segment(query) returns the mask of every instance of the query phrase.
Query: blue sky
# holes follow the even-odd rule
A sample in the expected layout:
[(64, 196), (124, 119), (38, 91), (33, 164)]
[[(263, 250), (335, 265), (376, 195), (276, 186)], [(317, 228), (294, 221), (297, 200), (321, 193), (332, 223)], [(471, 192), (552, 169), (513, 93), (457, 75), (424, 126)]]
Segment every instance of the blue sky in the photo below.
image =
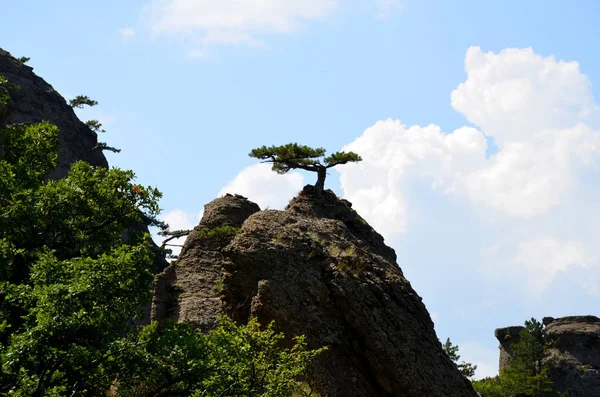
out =
[(227, 191), (241, 193), (265, 207), (280, 208), (306, 183), (314, 183), (314, 176), (294, 173), (279, 177), (246, 155), (255, 146), (292, 142), (359, 152), (365, 159), (361, 164), (344, 166), (329, 176), (327, 185), (349, 200), (398, 253), (399, 264), (432, 313), (440, 339), (448, 336), (460, 346), (463, 358), (479, 365), (478, 377), (494, 373), (497, 365), (497, 344), (493, 336), (493, 328), (521, 323), (529, 317), (595, 314), (600, 302), (600, 192), (599, 188), (600, 114), (598, 104), (600, 80), (600, 3), (595, 1), (291, 0), (184, 0), (76, 1), (2, 1), (1, 46), (16, 56), (31, 56), (30, 66), (68, 99), (82, 93), (100, 101), (100, 106), (79, 112), (82, 119), (100, 119), (108, 133), (100, 138), (123, 152), (107, 154), (111, 165), (135, 170), (141, 184), (158, 186), (164, 193), (164, 218), (177, 227), (195, 226), (204, 204)]

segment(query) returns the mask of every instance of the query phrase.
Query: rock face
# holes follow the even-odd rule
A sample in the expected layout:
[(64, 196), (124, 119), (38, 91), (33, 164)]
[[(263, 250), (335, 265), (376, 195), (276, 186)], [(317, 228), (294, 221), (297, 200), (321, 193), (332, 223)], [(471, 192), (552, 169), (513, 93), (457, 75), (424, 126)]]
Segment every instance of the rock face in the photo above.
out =
[[(543, 321), (547, 334), (553, 338), (554, 344), (550, 349), (550, 360), (551, 366), (550, 377), (553, 381), (556, 391), (569, 391), (569, 397), (595, 397), (600, 396), (600, 318), (593, 316), (571, 316), (559, 318), (544, 317)], [(501, 345), (500, 358), (500, 370), (510, 363), (510, 344), (518, 342), (518, 338), (503, 339), (502, 335), (518, 333), (524, 327), (509, 327), (496, 330), (496, 336), (500, 341)]]
[(107, 161), (101, 150), (94, 150), (97, 144), (97, 134), (78, 119), (73, 110), (59, 93), (50, 85), (32, 71), (33, 69), (13, 57), (7, 52), (0, 48), (0, 72), (9, 82), (20, 87), (18, 91), (11, 93), (14, 103), (9, 116), (0, 114), (0, 118), (9, 124), (49, 121), (56, 125), (60, 130), (60, 150), (57, 169), (48, 177), (58, 179), (66, 176), (71, 164), (79, 160), (83, 160), (95, 166), (109, 167)]
[[(227, 195), (208, 204), (201, 223), (188, 238), (179, 259), (156, 278), (153, 319), (171, 318), (192, 323), (204, 330), (214, 327), (217, 313), (223, 312), (241, 323), (254, 316), (264, 325), (274, 319), (277, 328), (289, 338), (304, 333), (311, 348), (328, 346), (328, 350), (317, 358), (308, 380), (314, 390), (324, 396), (378, 396), (429, 397), (477, 396), (469, 384), (443, 352), (426, 308), (395, 262), (395, 252), (383, 243), (383, 239), (352, 209), (349, 202), (338, 199), (330, 190), (318, 197), (308, 185), (283, 211), (272, 210), (260, 211), (257, 206), (241, 196)], [(223, 224), (241, 228), (236, 234), (208, 233)]]
[(499, 340), (500, 344), (499, 365), (499, 369), (505, 368), (509, 363), (513, 355), (511, 345), (520, 341), (520, 334), (524, 327), (522, 326), (512, 326), (508, 327), (496, 329), (494, 333), (496, 338)]
[(241, 227), (244, 221), (251, 215), (259, 211), (258, 205), (239, 195), (228, 195), (206, 204), (203, 217), (200, 223), (189, 235), (177, 261), (168, 267), (156, 277), (155, 281), (152, 308), (152, 320), (160, 320), (167, 318), (173, 318), (183, 322), (187, 322), (204, 331), (209, 331), (217, 325), (217, 317), (221, 311), (221, 290), (224, 274), (223, 264), (227, 261), (222, 252), (223, 247), (232, 239), (227, 236), (215, 236), (207, 239), (203, 233), (221, 226)]
[(550, 374), (558, 390), (569, 390), (569, 397), (595, 397), (600, 396), (600, 318), (593, 316), (573, 316), (555, 319), (547, 325), (546, 332), (555, 337), (556, 344), (551, 350), (552, 357), (557, 361)]

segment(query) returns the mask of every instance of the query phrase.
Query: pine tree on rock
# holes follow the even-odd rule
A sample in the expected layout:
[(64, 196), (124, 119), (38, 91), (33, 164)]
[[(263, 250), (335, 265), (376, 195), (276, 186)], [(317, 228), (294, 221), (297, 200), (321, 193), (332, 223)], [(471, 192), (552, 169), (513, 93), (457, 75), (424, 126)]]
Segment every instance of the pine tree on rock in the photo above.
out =
[[(285, 145), (268, 147), (264, 146), (252, 150), (248, 156), (263, 160), (264, 163), (273, 163), (272, 170), (280, 174), (284, 174), (293, 169), (301, 169), (309, 171), (316, 172), (318, 177), (315, 186), (315, 192), (319, 195), (323, 192), (327, 169), (351, 162), (357, 162), (363, 160), (360, 156), (353, 152), (336, 152), (325, 158), (326, 149), (320, 148), (313, 148), (295, 143), (290, 143)], [(324, 156), (323, 160), (319, 159)]]

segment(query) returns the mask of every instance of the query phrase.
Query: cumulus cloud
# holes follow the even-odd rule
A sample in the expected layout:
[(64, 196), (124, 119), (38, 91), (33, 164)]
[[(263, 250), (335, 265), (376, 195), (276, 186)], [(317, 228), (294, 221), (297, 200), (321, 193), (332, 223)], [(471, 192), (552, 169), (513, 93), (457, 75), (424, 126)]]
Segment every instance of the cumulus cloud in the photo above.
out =
[[(169, 225), (169, 230), (173, 231), (180, 230), (189, 230), (195, 227), (199, 222), (203, 214), (203, 210), (198, 214), (192, 214), (180, 209), (173, 209), (160, 215), (159, 219), (165, 222)], [(181, 250), (181, 246), (184, 244), (186, 237), (170, 240), (168, 244), (172, 244), (172, 246), (167, 247), (172, 249), (174, 255), (178, 255)], [(162, 244), (166, 237), (155, 235), (154, 238), (158, 245)]]
[(568, 129), (591, 118), (599, 109), (594, 100), (589, 79), (581, 73), (578, 62), (557, 61), (553, 56), (545, 57), (534, 53), (533, 48), (519, 49), (506, 49), (498, 53), (489, 52), (485, 53), (477, 46), (468, 48), (465, 59), (466, 81), (460, 84), (451, 94), (451, 102), (454, 109), (461, 113), (471, 122), (496, 139), (496, 144), (501, 147), (507, 142), (521, 141), (547, 129)]
[[(389, 240), (407, 231), (420, 197), (414, 191), (416, 184), (426, 184), (447, 199), (462, 200), (479, 216), (481, 232), (491, 228), (503, 236), (503, 251), (492, 241), (488, 247), (472, 247), (486, 257), (504, 255), (508, 261), (506, 250), (512, 250), (512, 263), (529, 268), (528, 277), (538, 293), (542, 293), (559, 272), (572, 272), (576, 267), (597, 273), (597, 268), (592, 266), (594, 256), (583, 249), (584, 245), (599, 246), (592, 236), (568, 236), (577, 230), (598, 227), (590, 225), (589, 216), (581, 211), (571, 211), (568, 219), (573, 225), (560, 236), (550, 236), (550, 240), (536, 239), (543, 227), (561, 222), (558, 213), (574, 206), (574, 196), (589, 209), (597, 212), (600, 208), (593, 195), (587, 196), (584, 175), (598, 177), (598, 156), (600, 152), (600, 131), (595, 121), (599, 106), (594, 102), (589, 80), (580, 71), (577, 62), (558, 61), (552, 57), (543, 57), (528, 49), (509, 49), (497, 53), (484, 53), (477, 47), (471, 47), (465, 56), (466, 79), (451, 94), (451, 105), (477, 127), (461, 127), (447, 134), (435, 125), (407, 126), (393, 119), (379, 121), (342, 149), (358, 152), (364, 161), (339, 168), (341, 187), (345, 196), (366, 219)], [(499, 151), (486, 159), (486, 136), (495, 138)]]
[(234, 194), (240, 194), (257, 203), (261, 209), (269, 208), (274, 209), (283, 209), (292, 197), (296, 196), (302, 188), (304, 184), (304, 180), (303, 176), (296, 172), (292, 172), (282, 175), (278, 174), (271, 170), (271, 165), (266, 163), (260, 163), (248, 167), (240, 172), (234, 179), (228, 182), (226, 186), (221, 189), (219, 196), (229, 193)]

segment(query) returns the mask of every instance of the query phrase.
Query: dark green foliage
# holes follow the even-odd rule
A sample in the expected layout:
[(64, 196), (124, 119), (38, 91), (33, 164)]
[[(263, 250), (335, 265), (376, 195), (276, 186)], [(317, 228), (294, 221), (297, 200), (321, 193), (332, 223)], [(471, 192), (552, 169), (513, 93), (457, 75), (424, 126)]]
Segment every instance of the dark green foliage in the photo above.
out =
[[(225, 319), (217, 330), (206, 337), (184, 325), (156, 324), (141, 328), (131, 327), (131, 319), (140, 317), (151, 296), (153, 257), (148, 235), (131, 229), (131, 225), (143, 222), (167, 227), (157, 220), (159, 190), (133, 184), (134, 173), (118, 169), (95, 168), (84, 162), (76, 162), (65, 179), (51, 181), (44, 177), (55, 168), (58, 151), (58, 129), (46, 122), (35, 125), (0, 128), (1, 155), (0, 160), (0, 395), (28, 396), (101, 395), (126, 396), (164, 395), (177, 396), (289, 396), (299, 385), (295, 378), (305, 371), (312, 357), (320, 351), (307, 351), (303, 338), (298, 338), (291, 350), (279, 347), (283, 336), (273, 332), (272, 326), (262, 329), (252, 320), (248, 326), (238, 326)], [(207, 232), (207, 236), (232, 236), (237, 228), (221, 228)], [(123, 230), (128, 230), (127, 243), (122, 240)]]
[(464, 377), (469, 379), (473, 377), (478, 366), (470, 363), (465, 362), (464, 360), (459, 362), (460, 356), (458, 353), (459, 349), (459, 345), (453, 345), (448, 337), (446, 341), (442, 346), (443, 350), (448, 356), (456, 365), (459, 370)]
[(122, 150), (111, 146), (109, 146), (104, 142), (98, 142), (98, 143), (94, 149), (99, 150), (106, 150), (110, 151), (114, 153), (120, 153), (121, 151)]
[(19, 60), (19, 61), (24, 64), (28, 62), (30, 59), (30, 57), (21, 57), (17, 59)]
[(82, 108), (86, 105), (91, 107), (96, 105), (99, 103), (98, 102), (89, 98), (88, 96), (78, 95), (73, 99), (69, 101), (69, 105), (73, 108)]
[(548, 349), (551, 345), (551, 340), (545, 331), (542, 323), (533, 318), (524, 322), (526, 327), (521, 332), (519, 342), (511, 345), (513, 356), (508, 367), (502, 370), (496, 378), (488, 378), (473, 382), (474, 389), (481, 393), (482, 397), (499, 397), (532, 396), (539, 397), (560, 395), (553, 388), (553, 384), (549, 376), (549, 370)]
[(88, 120), (85, 124), (93, 131), (97, 133), (102, 133), (106, 132), (105, 130), (101, 128), (102, 126), (102, 124), (97, 120)]
[(137, 187), (133, 189), (133, 172), (114, 169), (94, 168), (82, 161), (73, 165), (67, 178), (55, 181), (45, 181), (45, 176), (55, 168), (58, 151), (58, 129), (45, 121), (36, 125), (10, 127), (0, 130), (5, 155), (0, 159), (0, 325), (0, 395), (13, 390), (19, 395), (60, 395), (68, 392), (94, 394), (106, 384), (106, 370), (101, 364), (117, 340), (131, 332), (128, 326), (129, 319), (139, 314), (140, 308), (150, 297), (152, 257), (147, 235), (132, 232), (127, 245), (122, 242), (122, 231), (140, 221), (143, 213), (150, 219), (159, 214), (157, 200), (161, 195), (156, 189)]
[(315, 185), (317, 193), (321, 193), (324, 188), (324, 183), (327, 169), (339, 165), (345, 164), (349, 162), (357, 162), (363, 160), (360, 156), (353, 152), (337, 152), (321, 160), (319, 158), (324, 157), (326, 152), (323, 148), (313, 148), (295, 143), (291, 143), (281, 146), (262, 147), (253, 149), (249, 154), (250, 156), (273, 164), (272, 170), (280, 174), (284, 174), (293, 169), (301, 169), (318, 173), (318, 179)]

